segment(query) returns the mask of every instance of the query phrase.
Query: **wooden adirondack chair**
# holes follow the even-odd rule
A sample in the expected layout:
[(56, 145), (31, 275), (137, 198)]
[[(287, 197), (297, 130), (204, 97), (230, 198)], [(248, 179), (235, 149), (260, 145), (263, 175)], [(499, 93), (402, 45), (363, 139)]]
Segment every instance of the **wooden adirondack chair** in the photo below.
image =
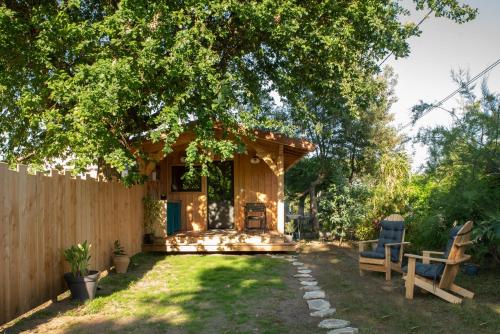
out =
[[(450, 238), (445, 252), (424, 251), (422, 256), (411, 254), (405, 254), (408, 259), (408, 267), (403, 269), (408, 273), (404, 276), (406, 289), (406, 299), (413, 299), (415, 285), (451, 303), (458, 304), (462, 302), (461, 298), (445, 290), (448, 290), (465, 298), (473, 299), (474, 293), (454, 284), (454, 281), (459, 269), (460, 264), (470, 259), (470, 255), (465, 255), (465, 247), (472, 244), (471, 237), (471, 233), (473, 225), (473, 221), (469, 221), (463, 225), (453, 228), (450, 233)], [(442, 258), (431, 257), (431, 254), (443, 255)], [(417, 263), (416, 259), (421, 259), (423, 263)], [(438, 262), (433, 264), (429, 262)]]
[[(382, 227), (380, 232), (379, 239), (358, 242), (359, 250), (359, 271), (361, 276), (364, 276), (363, 270), (385, 272), (387, 281), (391, 279), (391, 271), (394, 270), (402, 273), (401, 265), (403, 257), (403, 248), (405, 244), (409, 244), (409, 242), (404, 242), (405, 229), (404, 222), (404, 218), (398, 214), (392, 214), (382, 220)], [(377, 245), (373, 250), (366, 250), (366, 245)]]

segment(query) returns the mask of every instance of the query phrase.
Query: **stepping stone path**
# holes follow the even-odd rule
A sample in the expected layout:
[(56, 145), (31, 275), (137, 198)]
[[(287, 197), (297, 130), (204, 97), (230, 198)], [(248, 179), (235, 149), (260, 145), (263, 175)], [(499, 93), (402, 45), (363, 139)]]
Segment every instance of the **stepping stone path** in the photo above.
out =
[(329, 308), (331, 309), (317, 311), (310, 313), (310, 316), (315, 317), (321, 317), (321, 318), (332, 315), (336, 313), (336, 309), (334, 308)]
[(329, 302), (323, 299), (314, 299), (310, 300), (307, 300), (308, 306), (310, 310), (317, 311), (329, 309), (331, 305), (330, 304)]
[(337, 329), (327, 332), (327, 334), (356, 334), (359, 332), (357, 328), (349, 327), (344, 327), (346, 328)]
[(350, 322), (345, 320), (337, 319), (324, 319), (326, 320), (322, 320), (319, 324), (318, 327), (328, 329), (337, 329), (344, 328), (350, 325)]
[(317, 284), (317, 282), (315, 281), (301, 281), (300, 284), (306, 286), (316, 286)]
[[(310, 317), (326, 318), (335, 314), (336, 310), (326, 298), (326, 294), (318, 285), (318, 283), (312, 275), (312, 271), (308, 266), (303, 263), (298, 261), (296, 256), (292, 256), (284, 257), (285, 256), (272, 255), (273, 258), (279, 258), (284, 259), (297, 268), (297, 273), (292, 276), (298, 279), (301, 285), (300, 289), (305, 291), (303, 298), (307, 303), (310, 310)], [(321, 321), (318, 325), (319, 328), (330, 329), (326, 334), (358, 334), (358, 328), (350, 327), (350, 322), (346, 320), (333, 318), (328, 318)]]
[(303, 298), (307, 300), (308, 299), (316, 299), (325, 298), (325, 292), (321, 290), (318, 290), (314, 291), (309, 291), (304, 294)]
[(313, 277), (309, 274), (305, 273), (298, 273), (300, 274), (295, 274), (294, 276), (295, 278), (308, 277)]
[(300, 279), (298, 280), (302, 282), (303, 281), (314, 281), (316, 280), (312, 277), (302, 277), (297, 279)]

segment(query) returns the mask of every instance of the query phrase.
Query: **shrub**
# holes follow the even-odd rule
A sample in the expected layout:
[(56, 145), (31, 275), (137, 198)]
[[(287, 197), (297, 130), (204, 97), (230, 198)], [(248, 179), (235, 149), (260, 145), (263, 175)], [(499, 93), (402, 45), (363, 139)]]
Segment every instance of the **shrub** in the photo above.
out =
[(319, 218), (323, 231), (327, 232), (331, 232), (334, 237), (339, 238), (341, 243), (346, 238), (351, 239), (354, 234), (355, 229), (365, 217), (365, 208), (363, 200), (365, 189), (359, 186), (345, 186), (339, 189), (333, 183), (321, 197), (319, 201)]

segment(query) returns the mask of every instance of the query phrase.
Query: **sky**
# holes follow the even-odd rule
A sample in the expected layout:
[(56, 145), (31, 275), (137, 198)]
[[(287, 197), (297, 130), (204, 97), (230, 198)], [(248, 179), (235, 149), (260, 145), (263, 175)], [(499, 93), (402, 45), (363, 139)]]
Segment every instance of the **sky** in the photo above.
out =
[[(469, 71), (472, 77), (500, 58), (500, 0), (468, 0), (463, 2), (477, 8), (479, 13), (475, 20), (462, 24), (458, 24), (448, 19), (431, 16), (420, 25), (422, 32), (421, 37), (412, 37), (409, 41), (411, 52), (408, 57), (395, 60), (392, 56), (384, 64), (392, 67), (398, 78), (398, 83), (394, 90), (398, 101), (392, 106), (391, 111), (395, 115), (394, 125), (406, 125), (410, 120), (411, 108), (421, 100), (431, 103), (439, 101), (458, 88), (451, 79), (451, 70), (457, 70), (461, 68)], [(417, 134), (418, 128), (451, 124), (451, 118), (444, 110), (435, 109), (419, 120), (413, 128), (408, 127), (402, 131), (411, 136)], [(412, 168), (416, 171), (427, 159), (427, 149), (421, 145), (409, 143), (406, 148), (412, 159)], [(491, 91), (500, 92), (500, 64), (487, 74), (488, 84)], [(419, 22), (429, 10), (416, 12), (411, 0), (402, 1), (404, 8), (412, 10), (412, 15), (401, 20), (404, 21)], [(458, 94), (442, 106), (447, 109), (459, 106)], [(476, 86), (478, 93), (482, 81), (478, 80)]]

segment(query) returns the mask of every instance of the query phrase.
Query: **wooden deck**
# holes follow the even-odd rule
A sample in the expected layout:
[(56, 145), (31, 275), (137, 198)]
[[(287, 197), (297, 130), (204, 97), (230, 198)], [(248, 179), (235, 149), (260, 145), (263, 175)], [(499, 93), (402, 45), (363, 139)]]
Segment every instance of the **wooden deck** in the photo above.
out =
[(154, 244), (150, 245), (143, 244), (143, 251), (155, 251), (177, 253), (238, 252), (296, 252), (296, 242), (289, 243), (278, 232), (263, 232), (259, 231), (253, 232), (241, 232), (233, 230), (210, 230), (203, 232), (181, 232), (162, 239), (157, 239)]

